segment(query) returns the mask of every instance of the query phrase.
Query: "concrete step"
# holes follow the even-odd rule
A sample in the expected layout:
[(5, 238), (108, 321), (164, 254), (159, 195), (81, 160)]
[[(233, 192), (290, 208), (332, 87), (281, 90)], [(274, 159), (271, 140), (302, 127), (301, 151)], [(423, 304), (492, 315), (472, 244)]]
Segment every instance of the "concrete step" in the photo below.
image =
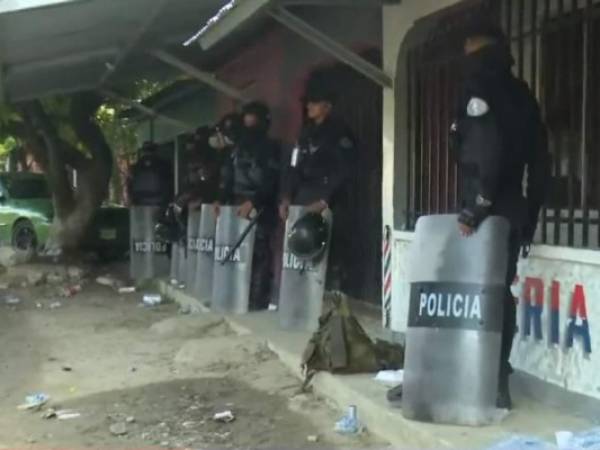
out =
[[(590, 421), (570, 413), (567, 405), (562, 409), (552, 409), (525, 397), (514, 398), (515, 408), (500, 424), (477, 428), (429, 424), (405, 420), (400, 410), (391, 408), (386, 401), (386, 387), (373, 379), (374, 374), (348, 375), (338, 375), (322, 372), (316, 375), (312, 382), (315, 393), (332, 401), (343, 411), (350, 405), (356, 405), (360, 419), (370, 432), (387, 441), (396, 449), (436, 449), (443, 448), (482, 449), (496, 442), (515, 434), (537, 436), (553, 442), (555, 430), (583, 430), (592, 426)], [(300, 365), (302, 353), (311, 333), (285, 331), (279, 325), (277, 313), (267, 311), (237, 316), (227, 316), (226, 321), (239, 333), (250, 334), (265, 340), (286, 366), (301, 379), (302, 375)], [(206, 307), (182, 291), (163, 283), (161, 288), (164, 295), (183, 305), (188, 305), (197, 311), (207, 311)], [(368, 332), (372, 322), (366, 328)]]

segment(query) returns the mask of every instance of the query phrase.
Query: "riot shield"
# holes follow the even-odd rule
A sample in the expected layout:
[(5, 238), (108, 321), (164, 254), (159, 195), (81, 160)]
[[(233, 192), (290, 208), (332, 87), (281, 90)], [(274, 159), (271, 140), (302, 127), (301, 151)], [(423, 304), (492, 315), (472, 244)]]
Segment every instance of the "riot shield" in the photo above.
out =
[[(322, 255), (314, 261), (304, 261), (294, 256), (288, 249), (288, 236), (291, 229), (298, 219), (302, 217), (305, 208), (301, 206), (292, 206), (289, 210), (289, 215), (286, 224), (278, 312), (281, 326), (286, 329), (316, 331), (318, 327), (318, 320), (322, 312), (323, 297), (325, 286), (329, 248), (329, 244)], [(327, 210), (323, 215), (329, 226), (330, 234), (333, 221), (331, 211)]]
[(410, 267), (409, 280), (411, 284), (405, 360), (402, 407), (404, 416), (410, 419), (429, 422), (474, 426), (488, 424), (495, 420), (503, 310), (508, 253), (509, 225), (504, 218), (492, 217), (485, 220), (474, 235), (468, 238), (459, 235), (456, 215), (422, 217), (417, 224), (415, 237), (410, 253)]
[(187, 254), (185, 271), (186, 269), (186, 279), (185, 283), (187, 292), (192, 295), (194, 294), (194, 290), (196, 275), (198, 251), (198, 237), (201, 218), (201, 209), (196, 209), (194, 210), (190, 208), (188, 215), (187, 230)]
[(179, 285), (184, 285), (186, 280), (187, 272), (185, 267), (186, 257), (186, 246), (185, 242), (177, 241), (172, 243), (171, 254), (170, 275), (171, 281)]
[(213, 278), (214, 268), (214, 249), (215, 243), (216, 221), (213, 206), (209, 204), (202, 204), (198, 236), (193, 248), (196, 252), (196, 269), (192, 295), (197, 299), (206, 304), (210, 302), (212, 295)]
[(237, 206), (228, 207), (222, 207), (217, 222), (215, 241), (213, 290), (211, 308), (214, 312), (223, 313), (243, 314), (248, 311), (253, 253), (254, 249), (255, 227), (253, 227), (239, 247), (231, 254), (232, 249), (251, 222), (237, 216)]
[(168, 247), (167, 243), (159, 240), (155, 236), (155, 227), (157, 222), (158, 216), (161, 212), (161, 208), (157, 206), (132, 206), (130, 209), (130, 225), (131, 229), (130, 238), (130, 274), (132, 279), (138, 284), (148, 280), (167, 275), (169, 270)]

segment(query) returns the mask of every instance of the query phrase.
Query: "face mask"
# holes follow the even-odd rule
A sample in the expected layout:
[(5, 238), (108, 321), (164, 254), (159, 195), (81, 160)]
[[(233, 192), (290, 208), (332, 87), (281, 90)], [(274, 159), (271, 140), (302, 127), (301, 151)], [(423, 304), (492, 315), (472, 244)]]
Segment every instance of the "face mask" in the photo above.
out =
[(262, 129), (257, 127), (245, 127), (242, 133), (241, 140), (241, 144), (251, 144), (257, 141), (263, 137), (264, 133)]

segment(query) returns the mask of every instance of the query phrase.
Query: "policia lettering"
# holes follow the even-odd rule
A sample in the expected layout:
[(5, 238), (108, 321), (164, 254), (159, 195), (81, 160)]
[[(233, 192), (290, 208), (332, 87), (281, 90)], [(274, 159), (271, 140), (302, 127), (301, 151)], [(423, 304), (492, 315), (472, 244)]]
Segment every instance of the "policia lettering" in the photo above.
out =
[(188, 240), (188, 250), (196, 251), (202, 253), (212, 253), (214, 250), (214, 238), (194, 238)]
[(297, 257), (293, 254), (291, 252), (285, 251), (283, 255), (283, 268), (287, 270), (293, 270), (303, 272), (312, 272), (316, 271), (314, 262), (301, 259)]
[(456, 283), (412, 283), (411, 288), (409, 315), (409, 327), (466, 329), (482, 331), (501, 331), (502, 321), (497, 319), (502, 316), (505, 293), (503, 286), (496, 286), (492, 287), (474, 284)]
[(133, 246), (134, 252), (139, 253), (157, 253), (166, 254), (168, 250), (167, 247), (167, 243), (162, 241), (134, 241)]
[(232, 246), (216, 246), (214, 254), (214, 261), (219, 263), (224, 261), (227, 257), (231, 262), (238, 263), (243, 263), (242, 258), (242, 253), (239, 247), (235, 252), (231, 255)]

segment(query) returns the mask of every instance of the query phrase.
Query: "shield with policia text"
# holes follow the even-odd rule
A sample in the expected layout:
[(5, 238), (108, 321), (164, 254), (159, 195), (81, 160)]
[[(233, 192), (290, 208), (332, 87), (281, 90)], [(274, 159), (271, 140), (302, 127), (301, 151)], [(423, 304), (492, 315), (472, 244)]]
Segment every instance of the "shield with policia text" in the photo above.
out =
[(171, 280), (176, 283), (180, 285), (185, 285), (187, 275), (186, 264), (186, 256), (187, 252), (186, 247), (186, 242), (182, 240), (177, 241), (172, 243), (171, 255), (170, 276)]
[[(289, 216), (286, 225), (279, 302), (279, 309), (278, 313), (281, 326), (286, 329), (316, 331), (322, 311), (326, 277), (330, 237), (324, 250), (316, 259), (310, 260), (301, 259), (293, 254), (290, 250), (288, 244), (290, 232), (295, 223), (303, 216), (305, 208), (301, 206), (291, 206), (289, 212)], [(327, 210), (323, 214), (330, 234), (333, 221), (331, 211)]]
[(161, 208), (157, 206), (131, 206), (130, 211), (130, 225), (131, 229), (130, 238), (130, 274), (132, 279), (138, 284), (158, 277), (166, 276), (169, 271), (168, 243), (157, 238), (155, 234), (155, 228)]
[(192, 295), (203, 303), (209, 303), (212, 295), (212, 291), (214, 267), (214, 249), (215, 243), (216, 221), (213, 206), (209, 204), (202, 204), (199, 229), (196, 241), (193, 246), (196, 253), (196, 272), (193, 287)]
[(456, 216), (452, 215), (424, 216), (417, 223), (415, 237), (409, 255), (409, 271), (410, 293), (402, 401), (403, 416), (410, 419), (438, 423), (464, 425), (482, 425), (491, 423), (497, 418), (496, 403), (498, 388), (499, 363), (508, 254), (509, 222), (503, 218), (489, 217), (480, 226), (475, 234), (467, 238), (460, 235)]
[(240, 244), (235, 248), (241, 237), (251, 224), (249, 220), (243, 219), (237, 216), (238, 207), (234, 206), (221, 207), (218, 219), (215, 239), (214, 260), (213, 289), (211, 304), (211, 310), (221, 313), (243, 314), (249, 311), (249, 298), (255, 235), (255, 227), (253, 226)]
[(187, 254), (185, 270), (186, 270), (186, 291), (193, 296), (197, 272), (198, 240), (201, 217), (201, 210), (189, 207), (187, 226)]

